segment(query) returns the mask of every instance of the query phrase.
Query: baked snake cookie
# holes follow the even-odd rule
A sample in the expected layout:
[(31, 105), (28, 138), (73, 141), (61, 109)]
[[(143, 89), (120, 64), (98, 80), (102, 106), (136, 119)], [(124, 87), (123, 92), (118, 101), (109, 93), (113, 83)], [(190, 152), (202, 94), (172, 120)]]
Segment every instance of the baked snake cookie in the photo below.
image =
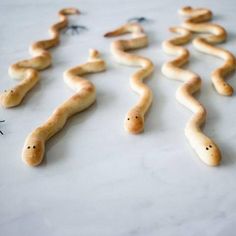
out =
[(60, 21), (54, 24), (50, 27), (49, 32), (51, 36), (51, 39), (39, 41), (32, 44), (29, 49), (30, 53), (33, 57), (33, 58), (25, 60), (20, 61), (10, 66), (9, 71), (9, 76), (15, 79), (21, 80), (19, 84), (7, 90), (0, 94), (0, 103), (3, 107), (7, 108), (14, 107), (20, 104), (28, 92), (36, 85), (39, 80), (39, 71), (43, 70), (49, 67), (52, 63), (52, 58), (50, 53), (48, 49), (55, 46), (59, 43), (59, 32), (68, 25), (68, 19), (67, 15), (79, 14), (78, 10), (74, 8), (67, 8), (59, 11), (59, 17)]
[(87, 63), (81, 65), (70, 69), (64, 73), (64, 80), (67, 85), (71, 88), (77, 92), (57, 108), (54, 111), (47, 121), (30, 133), (26, 139), (23, 149), (22, 158), (25, 163), (30, 166), (34, 166), (39, 165), (42, 161), (44, 156), (45, 148), (45, 142), (62, 129), (69, 118), (73, 115), (84, 110), (89, 107), (95, 102), (96, 96), (96, 90), (94, 85), (89, 81), (80, 76), (90, 73), (95, 73), (100, 72), (105, 70), (106, 66), (104, 60), (101, 59), (98, 51), (91, 49), (89, 58)]
[(154, 67), (152, 62), (150, 59), (137, 55), (132, 54), (125, 51), (146, 47), (148, 44), (148, 38), (143, 29), (138, 23), (128, 23), (118, 28), (113, 31), (109, 32), (104, 35), (106, 37), (112, 37), (122, 35), (128, 33), (132, 33), (132, 39), (123, 40), (119, 40), (112, 42), (111, 47), (111, 51), (113, 55), (117, 62), (127, 65), (132, 66), (138, 66), (143, 67), (132, 75), (130, 81), (131, 88), (140, 95), (139, 101), (135, 106), (130, 109), (125, 118), (124, 126), (126, 131), (130, 133), (135, 134), (142, 132), (144, 129), (144, 117), (152, 102), (152, 91), (148, 86), (143, 83), (143, 79), (149, 76), (152, 72)]
[(222, 48), (216, 47), (214, 44), (220, 43), (225, 41), (227, 37), (227, 33), (224, 28), (216, 24), (208, 23), (206, 22), (212, 19), (212, 13), (210, 10), (203, 8), (198, 8), (184, 7), (179, 10), (180, 15), (188, 18), (185, 21), (182, 25), (185, 28), (193, 32), (200, 33), (207, 33), (206, 35), (202, 35), (197, 37), (193, 40), (193, 44), (196, 49), (202, 52), (221, 58), (225, 60), (224, 64), (220, 67), (214, 70), (211, 75), (212, 82), (216, 90), (220, 95), (231, 96), (233, 93), (233, 89), (225, 80), (225, 76), (236, 69), (236, 61), (234, 55), (228, 51)]
[(162, 73), (170, 79), (179, 80), (185, 82), (178, 89), (176, 93), (176, 99), (183, 105), (192, 111), (194, 114), (191, 118), (187, 123), (185, 129), (185, 134), (191, 146), (195, 151), (198, 155), (201, 160), (206, 164), (210, 166), (215, 166), (220, 164), (221, 158), (221, 153), (219, 149), (212, 139), (211, 139), (204, 134), (201, 129), (202, 124), (206, 121), (206, 111), (202, 104), (193, 97), (192, 94), (200, 90), (201, 85), (201, 81), (200, 77), (196, 74), (188, 70), (180, 68), (188, 62), (189, 58), (189, 52), (185, 47), (179, 46), (191, 41), (191, 35), (190, 31), (180, 27), (174, 27), (169, 29), (172, 32), (180, 34), (180, 36), (175, 37), (169, 40), (164, 41), (162, 45), (163, 49), (167, 54), (176, 55), (177, 57), (173, 60), (166, 63), (162, 66)]

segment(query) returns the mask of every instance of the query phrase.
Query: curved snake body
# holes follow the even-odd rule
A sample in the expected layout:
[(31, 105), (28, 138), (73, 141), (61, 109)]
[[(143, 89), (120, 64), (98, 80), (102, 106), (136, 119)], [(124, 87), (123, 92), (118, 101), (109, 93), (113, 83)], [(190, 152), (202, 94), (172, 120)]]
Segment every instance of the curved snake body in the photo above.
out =
[(57, 108), (55, 110), (52, 114), (44, 124), (37, 128), (31, 133), (27, 137), (23, 148), (22, 157), (23, 161), (27, 164), (31, 166), (35, 166), (41, 163), (43, 159), (44, 154), (45, 150), (45, 142), (58, 132), (63, 128), (67, 120), (73, 115), (84, 110), (89, 107), (93, 104), (96, 98), (96, 90), (94, 85), (90, 82), (79, 76), (90, 73), (96, 73), (102, 71), (104, 71), (106, 66), (104, 61), (100, 57), (99, 52), (95, 50), (90, 50), (90, 56), (88, 62), (82, 65), (70, 69), (64, 73), (64, 80), (67, 85), (71, 88), (77, 92), (74, 95)]
[(185, 83), (179, 87), (176, 93), (176, 97), (178, 101), (192, 111), (194, 114), (191, 118), (187, 123), (185, 129), (185, 134), (190, 143), (192, 147), (196, 152), (201, 160), (208, 165), (214, 166), (219, 164), (221, 159), (221, 154), (219, 149), (215, 143), (201, 131), (201, 126), (204, 122), (206, 118), (206, 111), (202, 104), (193, 97), (192, 94), (199, 90), (201, 86), (201, 80), (198, 75), (190, 71), (179, 68), (188, 62), (189, 58), (189, 54), (188, 50), (179, 45), (187, 43), (191, 38), (191, 33), (187, 30), (183, 28), (178, 27), (174, 27), (170, 29), (173, 33), (178, 33), (181, 35), (174, 38), (163, 42), (163, 50), (167, 53), (173, 55), (177, 55), (177, 58), (171, 61), (164, 64), (162, 68), (162, 73), (168, 78), (182, 81)]
[(142, 28), (139, 24), (135, 23), (129, 23), (122, 26), (111, 32), (106, 33), (104, 36), (107, 37), (112, 37), (122, 35), (128, 33), (132, 33), (132, 39), (126, 40), (119, 40), (112, 42), (111, 47), (111, 51), (116, 60), (120, 63), (131, 66), (139, 66), (143, 67), (131, 76), (130, 82), (131, 88), (141, 96), (137, 104), (127, 113), (124, 124), (126, 131), (135, 134), (142, 132), (144, 128), (144, 116), (151, 104), (152, 100), (152, 91), (148, 86), (143, 83), (143, 79), (150, 75), (152, 72), (154, 67), (152, 61), (146, 58), (136, 55), (131, 54), (125, 51), (146, 47), (148, 44), (148, 39)]
[(235, 70), (236, 66), (236, 61), (234, 55), (228, 51), (222, 48), (216, 47), (214, 44), (220, 43), (226, 40), (227, 36), (227, 33), (224, 28), (216, 24), (206, 23), (208, 21), (212, 18), (212, 13), (210, 10), (203, 8), (198, 8), (194, 9), (190, 7), (185, 7), (180, 9), (179, 13), (183, 16), (188, 17), (182, 25), (185, 28), (193, 32), (202, 33), (207, 33), (211, 35), (198, 36), (193, 40), (193, 44), (196, 49), (202, 52), (218, 57), (222, 58), (225, 62), (222, 66), (214, 70), (211, 75), (213, 84), (218, 93), (222, 95), (229, 96), (233, 95), (233, 88), (226, 82), (224, 77), (231, 72)]
[(19, 84), (8, 90), (5, 90), (0, 96), (0, 102), (3, 107), (7, 108), (14, 107), (20, 104), (23, 99), (26, 95), (37, 83), (39, 79), (39, 75), (38, 71), (43, 70), (47, 68), (51, 65), (52, 61), (51, 54), (47, 50), (52, 47), (56, 46), (59, 42), (59, 33), (61, 29), (65, 28), (68, 24), (67, 14), (68, 15), (80, 13), (77, 9), (73, 8), (68, 8), (60, 10), (59, 15), (60, 21), (49, 28), (49, 32), (51, 35), (51, 39), (39, 41), (32, 44), (29, 50), (32, 57), (34, 58), (20, 61), (15, 64), (11, 65), (9, 69), (9, 75), (13, 78), (21, 81)]

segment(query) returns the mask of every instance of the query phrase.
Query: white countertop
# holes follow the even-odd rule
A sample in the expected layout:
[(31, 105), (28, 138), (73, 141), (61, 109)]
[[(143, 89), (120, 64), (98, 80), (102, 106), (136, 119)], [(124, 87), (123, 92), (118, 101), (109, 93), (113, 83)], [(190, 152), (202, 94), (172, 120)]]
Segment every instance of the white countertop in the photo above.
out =
[[(175, 91), (181, 83), (166, 79), (159, 71), (163, 62), (172, 58), (165, 55), (161, 48), (161, 42), (171, 36), (167, 27), (178, 25), (182, 20), (177, 14), (177, 9), (187, 4), (195, 6), (209, 7), (215, 14), (214, 20), (226, 28), (229, 33), (229, 40), (222, 46), (236, 54), (236, 5), (233, 0), (215, 1), (181, 1), (167, 0), (163, 1), (149, 0), (145, 1), (111, 0), (59, 0), (55, 1), (45, 0), (38, 1), (24, 0), (1, 0), (0, 5), (0, 66), (1, 76), (0, 89), (3, 90), (16, 83), (8, 75), (8, 66), (19, 60), (29, 58), (28, 48), (30, 43), (42, 39), (48, 39), (48, 27), (57, 20), (57, 10), (70, 6), (78, 7), (84, 15), (70, 17), (70, 24), (86, 25), (90, 29), (78, 35), (62, 34), (60, 45), (52, 49), (53, 67), (41, 73), (41, 81), (28, 95), (20, 107), (12, 109), (0, 109), (0, 120), (5, 119), (6, 123), (0, 123), (0, 128), (4, 133), (0, 138), (0, 235), (45, 236), (183, 236), (219, 236), (223, 235), (234, 236), (236, 231), (236, 126), (236, 97), (220, 97), (211, 86), (210, 74), (213, 69), (222, 64), (222, 60), (198, 52), (189, 45), (191, 52), (191, 60), (187, 67), (201, 75), (203, 82), (202, 90), (197, 96), (207, 109), (208, 117), (203, 131), (214, 139), (221, 149), (223, 156), (222, 165), (216, 168), (208, 167), (201, 162), (189, 145), (184, 135), (184, 126), (192, 113), (175, 100)], [(74, 93), (63, 83), (62, 74), (66, 69), (84, 62), (87, 58), (89, 48), (99, 49), (108, 65), (107, 72), (89, 76), (97, 88), (97, 102), (88, 110), (71, 118), (65, 128), (47, 143), (45, 160), (40, 167), (32, 168), (25, 166), (21, 160), (21, 152), (25, 138), (29, 132), (46, 120), (54, 108)], [(116, 64), (108, 50), (113, 39), (102, 38), (103, 33), (123, 24), (129, 17), (144, 16), (153, 20), (143, 25), (150, 39), (150, 46), (136, 52), (152, 59), (155, 65), (155, 72), (147, 82), (154, 92), (154, 100), (146, 119), (145, 133), (136, 136), (125, 133), (123, 126), (124, 117), (129, 108), (134, 105), (138, 97), (129, 87), (129, 77), (136, 69)], [(229, 82), (236, 89), (236, 75), (232, 75)]]

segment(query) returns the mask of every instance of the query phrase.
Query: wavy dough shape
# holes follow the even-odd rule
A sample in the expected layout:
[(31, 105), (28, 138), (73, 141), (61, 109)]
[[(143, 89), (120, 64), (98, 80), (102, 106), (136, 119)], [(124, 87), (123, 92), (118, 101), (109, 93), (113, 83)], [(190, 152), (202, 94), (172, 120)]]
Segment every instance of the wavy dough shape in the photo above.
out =
[(70, 69), (64, 73), (64, 80), (67, 85), (71, 88), (77, 92), (56, 109), (49, 118), (44, 124), (37, 128), (31, 133), (27, 137), (25, 142), (22, 154), (22, 158), (25, 163), (31, 166), (35, 166), (41, 163), (43, 159), (44, 154), (45, 150), (45, 142), (58, 132), (63, 128), (68, 118), (77, 113), (82, 111), (91, 106), (94, 102), (96, 98), (96, 90), (94, 85), (90, 82), (86, 80), (79, 76), (90, 73), (95, 73), (100, 72), (105, 70), (106, 66), (104, 61), (100, 57), (99, 52), (95, 50), (91, 50), (88, 62), (84, 64)]
[(43, 70), (47, 68), (51, 65), (52, 61), (51, 54), (46, 50), (55, 46), (59, 43), (59, 31), (67, 26), (68, 22), (67, 15), (79, 14), (78, 10), (74, 8), (66, 8), (59, 11), (59, 15), (60, 21), (50, 27), (49, 33), (51, 34), (52, 38), (48, 40), (44, 40), (33, 43), (30, 48), (30, 53), (33, 57), (32, 59), (24, 60), (20, 61), (15, 64), (11, 65), (9, 69), (9, 76), (15, 79), (22, 80), (18, 85), (8, 90), (5, 90), (0, 96), (0, 102), (3, 107), (7, 108), (14, 107), (20, 104), (23, 99), (26, 95), (37, 83), (39, 79), (39, 75), (38, 71)]
[(179, 12), (182, 16), (189, 17), (182, 25), (185, 28), (193, 32), (202, 33), (209, 33), (212, 35), (201, 36), (197, 37), (193, 40), (193, 44), (196, 49), (202, 52), (222, 58), (225, 62), (222, 66), (214, 70), (211, 75), (213, 84), (218, 93), (222, 95), (229, 96), (233, 95), (233, 88), (225, 81), (224, 77), (231, 72), (235, 70), (236, 66), (236, 61), (234, 55), (228, 51), (218, 47), (212, 45), (218, 43), (225, 41), (227, 37), (227, 34), (224, 28), (216, 24), (206, 23), (208, 21), (212, 18), (212, 13), (210, 10), (203, 8), (198, 8), (194, 9), (190, 7), (183, 7)]
[(179, 87), (176, 93), (176, 97), (178, 101), (192, 111), (194, 114), (191, 119), (187, 123), (185, 129), (185, 134), (190, 143), (192, 147), (196, 152), (201, 160), (206, 164), (211, 166), (215, 166), (219, 164), (221, 159), (221, 154), (219, 149), (215, 143), (201, 131), (201, 126), (204, 122), (206, 118), (206, 111), (202, 104), (193, 97), (192, 94), (199, 90), (201, 85), (201, 80), (198, 75), (190, 71), (184, 70), (179, 68), (188, 62), (189, 58), (189, 51), (185, 48), (178, 46), (186, 43), (190, 41), (191, 37), (191, 33), (187, 30), (183, 28), (178, 27), (174, 27), (169, 30), (172, 32), (181, 34), (179, 36), (174, 38), (163, 42), (163, 50), (167, 53), (173, 55), (177, 55), (178, 57), (171, 61), (164, 64), (162, 68), (162, 73), (168, 78), (182, 81), (185, 83)]
[(120, 40), (114, 41), (111, 45), (111, 51), (115, 58), (119, 63), (131, 66), (141, 66), (142, 68), (132, 75), (130, 82), (131, 88), (141, 96), (137, 104), (128, 112), (126, 116), (124, 125), (126, 130), (130, 133), (136, 134), (142, 132), (144, 129), (144, 116), (150, 106), (152, 102), (152, 92), (148, 86), (143, 83), (143, 79), (150, 75), (152, 72), (154, 67), (152, 61), (146, 58), (136, 55), (131, 54), (124, 51), (132, 49), (136, 49), (148, 46), (148, 40), (147, 36), (144, 32), (143, 28), (137, 23), (129, 23), (122, 26), (111, 32), (106, 33), (104, 36), (106, 37), (110, 37), (122, 35), (128, 33), (132, 33), (132, 39), (126, 40)]

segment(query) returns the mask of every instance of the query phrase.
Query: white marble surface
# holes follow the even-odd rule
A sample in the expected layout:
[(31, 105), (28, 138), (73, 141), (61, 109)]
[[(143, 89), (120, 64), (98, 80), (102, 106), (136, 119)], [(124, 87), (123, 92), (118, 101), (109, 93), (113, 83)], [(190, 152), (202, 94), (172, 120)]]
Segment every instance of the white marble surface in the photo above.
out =
[[(210, 169), (201, 162), (188, 144), (183, 132), (183, 128), (191, 113), (176, 102), (174, 94), (179, 83), (167, 79), (159, 72), (163, 62), (169, 59), (161, 50), (161, 42), (170, 36), (167, 30), (169, 26), (178, 25), (181, 21), (177, 14), (177, 9), (183, 5), (203, 6), (210, 7), (215, 14), (214, 22), (218, 22), (227, 28), (229, 35), (229, 41), (223, 46), (236, 54), (236, 5), (233, 0), (215, 1), (175, 1), (167, 0), (163, 1), (149, 0), (143, 1), (77, 0), (43, 0), (39, 1), (25, 0), (0, 0), (0, 66), (1, 76), (0, 89), (3, 90), (16, 83), (7, 75), (8, 66), (15, 61), (29, 57), (28, 47), (31, 42), (48, 37), (47, 28), (57, 20), (57, 12), (61, 7), (74, 6), (86, 13), (78, 17), (72, 17), (70, 22), (87, 26), (90, 30), (75, 36), (61, 35), (61, 45), (51, 50), (53, 57), (53, 67), (41, 73), (41, 82), (27, 97), (21, 106), (13, 109), (5, 110), (1, 108), (0, 118), (7, 121), (0, 126), (5, 135), (0, 137), (0, 235), (49, 236), (181, 236), (219, 236), (223, 235), (234, 236), (236, 231), (236, 159), (235, 96), (229, 98), (218, 96), (211, 85), (209, 76), (211, 71), (223, 62), (219, 59), (196, 52), (190, 45), (192, 59), (188, 67), (200, 74), (203, 80), (203, 87), (198, 96), (208, 109), (208, 118), (204, 131), (219, 144), (223, 154), (222, 166)], [(74, 117), (69, 121), (64, 130), (50, 140), (47, 145), (46, 159), (39, 168), (29, 168), (23, 164), (20, 156), (23, 143), (27, 134), (46, 119), (53, 109), (73, 93), (62, 81), (62, 72), (72, 66), (85, 62), (90, 47), (100, 49), (109, 67), (106, 73), (96, 74), (90, 77), (97, 87), (97, 103), (90, 109)], [(150, 18), (152, 22), (143, 24), (150, 38), (150, 46), (137, 52), (152, 59), (156, 66), (154, 75), (147, 82), (154, 92), (154, 101), (146, 120), (145, 132), (141, 135), (135, 136), (126, 134), (123, 129), (124, 115), (138, 98), (130, 89), (128, 79), (135, 69), (115, 64), (109, 51), (110, 42), (114, 39), (103, 39), (103, 33), (121, 24), (132, 16), (144, 16)], [(236, 90), (236, 80), (234, 74), (230, 82)]]

